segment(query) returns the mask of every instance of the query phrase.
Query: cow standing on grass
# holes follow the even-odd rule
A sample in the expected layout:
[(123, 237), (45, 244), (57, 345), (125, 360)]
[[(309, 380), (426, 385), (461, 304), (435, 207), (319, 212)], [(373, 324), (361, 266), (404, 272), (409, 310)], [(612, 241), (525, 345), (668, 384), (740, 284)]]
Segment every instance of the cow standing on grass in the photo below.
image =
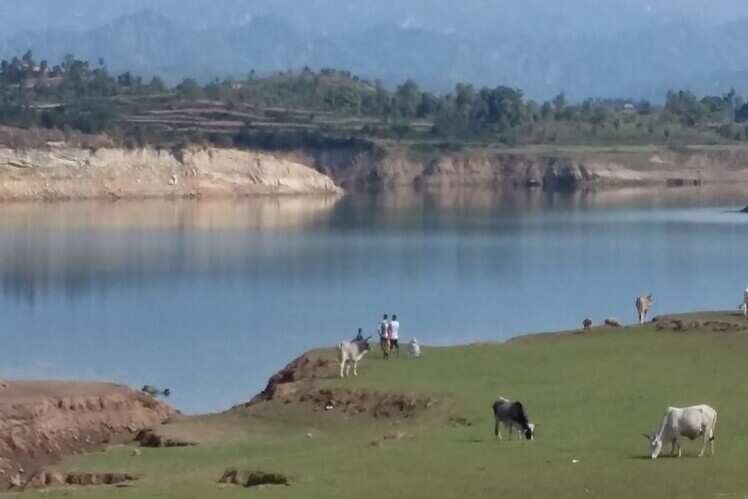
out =
[(340, 367), (340, 377), (342, 378), (350, 375), (350, 369), (352, 363), (354, 376), (357, 376), (357, 363), (369, 352), (370, 348), (369, 339), (372, 337), (368, 337), (364, 339), (340, 343), (338, 346)]
[(647, 314), (651, 309), (653, 302), (653, 298), (651, 294), (645, 296), (641, 296), (636, 298), (635, 304), (638, 315), (639, 323), (643, 325), (645, 323)]
[(499, 397), (492, 407), (495, 420), (495, 426), (494, 430), (495, 436), (498, 440), (502, 440), (501, 427), (502, 423), (508, 430), (509, 437), (511, 440), (512, 430), (515, 428), (524, 435), (527, 440), (533, 440), (535, 432), (535, 424), (529, 422), (526, 412), (521, 402), (507, 399), (503, 397)]
[(663, 445), (669, 443), (673, 446), (671, 452), (673, 456), (681, 457), (682, 449), (679, 441), (679, 437), (685, 437), (691, 440), (702, 437), (704, 442), (698, 456), (703, 457), (708, 443), (710, 447), (710, 454), (714, 455), (714, 445), (717, 416), (716, 410), (709, 406), (701, 404), (684, 408), (669, 407), (658, 430), (651, 434), (643, 435), (650, 441), (650, 459), (655, 459), (660, 455)]
[(748, 319), (748, 288), (746, 288), (744, 292), (743, 301), (738, 308), (743, 312), (744, 316), (744, 317)]

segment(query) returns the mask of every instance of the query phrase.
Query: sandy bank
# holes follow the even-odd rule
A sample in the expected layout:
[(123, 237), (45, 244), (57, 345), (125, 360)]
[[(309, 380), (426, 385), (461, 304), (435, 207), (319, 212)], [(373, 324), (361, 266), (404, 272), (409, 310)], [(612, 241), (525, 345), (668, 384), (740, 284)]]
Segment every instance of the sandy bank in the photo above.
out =
[(257, 195), (320, 194), (336, 194), (340, 192), (331, 179), (303, 164), (280, 156), (229, 149), (197, 148), (175, 151), (148, 148), (131, 150), (114, 148), (89, 149), (60, 146), (25, 150), (0, 148), (0, 200), (52, 200), (110, 198), (224, 197)]
[(178, 416), (178, 412), (169, 406), (144, 394), (119, 385), (95, 383), (44, 381), (1, 381), (0, 386), (0, 489), (7, 487), (13, 478), (19, 478), (23, 481), (41, 467), (66, 455), (92, 450), (105, 444), (132, 441), (140, 430), (157, 426), (170, 418)]

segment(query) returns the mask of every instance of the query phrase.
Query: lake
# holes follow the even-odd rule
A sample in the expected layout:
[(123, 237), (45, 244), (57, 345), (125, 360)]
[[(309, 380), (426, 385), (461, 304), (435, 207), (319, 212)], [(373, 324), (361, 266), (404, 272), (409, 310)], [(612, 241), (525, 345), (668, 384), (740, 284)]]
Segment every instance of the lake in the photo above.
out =
[(267, 198), (233, 201), (149, 201), (4, 204), (0, 221), (0, 336), (0, 377), (112, 380), (138, 388), (147, 383), (172, 389), (171, 403), (188, 413), (219, 411), (252, 398), (272, 373), (309, 348), (328, 345), (353, 337), (358, 326), (372, 335), (382, 313), (397, 313), (401, 320), (401, 339), (435, 345), (502, 340), (525, 332), (577, 328), (586, 316), (598, 323), (610, 316), (633, 323), (635, 295), (654, 293), (654, 313), (736, 308), (747, 285), (748, 217), (735, 211), (748, 203), (742, 185), (731, 189), (632, 189), (592, 193), (549, 193), (521, 190), (499, 193), (476, 191), (423, 194), (354, 195), (341, 198)]

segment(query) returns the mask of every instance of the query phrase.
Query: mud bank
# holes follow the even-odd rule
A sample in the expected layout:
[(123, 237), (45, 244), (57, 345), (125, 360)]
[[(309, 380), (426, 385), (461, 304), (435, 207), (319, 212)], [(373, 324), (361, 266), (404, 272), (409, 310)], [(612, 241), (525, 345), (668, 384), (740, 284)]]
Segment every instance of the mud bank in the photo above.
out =
[(0, 384), (0, 490), (6, 489), (13, 483), (25, 483), (45, 465), (53, 462), (64, 456), (94, 450), (109, 443), (122, 443), (132, 441), (141, 430), (155, 427), (172, 418), (178, 417), (179, 413), (171, 407), (144, 394), (118, 385), (94, 383), (5, 381)]

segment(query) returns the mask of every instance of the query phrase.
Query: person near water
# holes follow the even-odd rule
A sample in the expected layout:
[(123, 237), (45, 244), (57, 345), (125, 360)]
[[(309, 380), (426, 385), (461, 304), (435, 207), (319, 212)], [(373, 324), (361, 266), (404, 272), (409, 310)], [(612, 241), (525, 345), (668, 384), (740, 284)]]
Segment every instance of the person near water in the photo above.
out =
[(399, 330), (400, 324), (397, 318), (397, 315), (393, 315), (392, 319), (389, 323), (389, 336), (390, 350), (395, 349), (399, 358)]
[(389, 359), (390, 345), (390, 338), (389, 334), (390, 328), (390, 323), (388, 315), (384, 314), (383, 318), (379, 325), (380, 345), (385, 359)]

